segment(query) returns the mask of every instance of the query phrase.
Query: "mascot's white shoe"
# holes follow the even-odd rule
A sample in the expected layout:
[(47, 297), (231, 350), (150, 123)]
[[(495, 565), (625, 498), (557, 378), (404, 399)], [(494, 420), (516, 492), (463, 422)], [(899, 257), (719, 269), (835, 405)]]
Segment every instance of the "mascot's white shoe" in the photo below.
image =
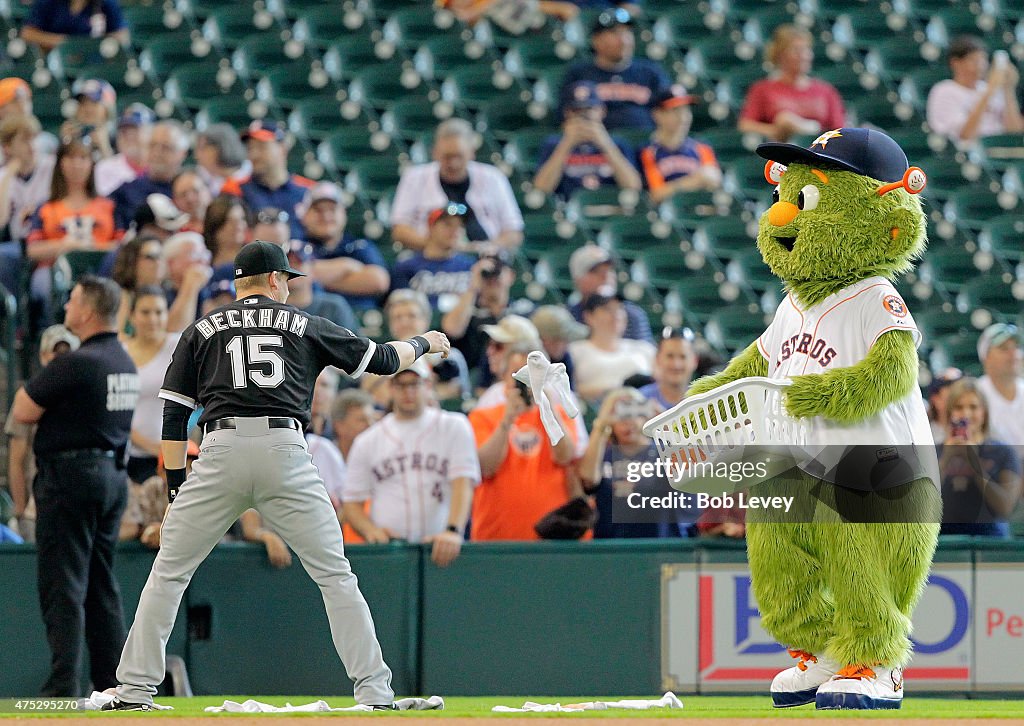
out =
[(903, 672), (901, 667), (887, 668), (879, 666), (874, 668), (852, 665), (840, 669), (838, 673), (818, 689), (815, 701), (817, 709), (899, 709), (903, 698)]
[(771, 685), (771, 694), (775, 708), (791, 707), (814, 703), (819, 687), (830, 680), (840, 669), (840, 664), (823, 656), (817, 657), (805, 651), (792, 649), (788, 650), (789, 656), (800, 659), (798, 664), (777, 674)]

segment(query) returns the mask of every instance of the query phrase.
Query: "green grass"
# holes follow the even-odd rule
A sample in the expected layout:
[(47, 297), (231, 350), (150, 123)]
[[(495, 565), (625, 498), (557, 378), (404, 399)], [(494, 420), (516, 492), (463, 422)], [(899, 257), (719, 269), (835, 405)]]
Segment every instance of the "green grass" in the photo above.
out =
[[(754, 719), (767, 717), (806, 718), (826, 717), (963, 719), (967, 718), (1024, 719), (1024, 700), (970, 699), (945, 699), (910, 696), (899, 711), (853, 712), (817, 712), (809, 706), (783, 710), (772, 709), (768, 697), (681, 696), (684, 706), (683, 711), (661, 709), (645, 711), (612, 710), (588, 712), (586, 718), (661, 718), (684, 717)], [(519, 697), (446, 698), (446, 711), (406, 712), (397, 715), (407, 718), (495, 717), (499, 718), (532, 716), (528, 714), (493, 714), (490, 709), (496, 705), (518, 707), (528, 700), (544, 703), (568, 703), (595, 700), (591, 697), (564, 698), (519, 696)], [(174, 706), (174, 711), (154, 713), (122, 714), (128, 716), (171, 718), (202, 715), (204, 706), (220, 706), (224, 700), (244, 701), (249, 698), (276, 705), (308, 703), (323, 699), (333, 707), (351, 706), (353, 702), (351, 698), (311, 696), (203, 696), (192, 698), (176, 698), (158, 699), (158, 703)], [(10, 711), (10, 700), (1, 703), (0, 718), (32, 716), (61, 718), (87, 715), (101, 717), (105, 714), (85, 714), (81, 711), (31, 714)], [(568, 718), (581, 718), (574, 714), (561, 714)], [(553, 713), (534, 716), (561, 716)], [(619, 700), (617, 696), (600, 700)], [(357, 712), (352, 715), (367, 715)]]

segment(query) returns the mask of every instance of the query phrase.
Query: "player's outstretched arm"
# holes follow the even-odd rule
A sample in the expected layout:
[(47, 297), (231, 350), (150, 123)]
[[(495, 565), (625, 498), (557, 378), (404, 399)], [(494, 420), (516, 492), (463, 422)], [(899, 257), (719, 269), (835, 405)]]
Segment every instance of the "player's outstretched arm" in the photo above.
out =
[(873, 416), (891, 404), (904, 398), (917, 384), (918, 357), (912, 334), (905, 330), (892, 330), (881, 335), (863, 360), (855, 365), (822, 373), (794, 377), (792, 384), (785, 392), (784, 403), (789, 414), (799, 418), (821, 416), (844, 423), (853, 423)]
[(707, 392), (741, 378), (767, 375), (768, 369), (768, 363), (761, 353), (755, 340), (745, 350), (732, 359), (726, 368), (718, 374), (702, 377), (692, 384), (686, 393), (687, 397)]
[(440, 353), (442, 357), (447, 358), (451, 345), (446, 335), (437, 331), (428, 331), (422, 335), (401, 341), (392, 341), (376, 347), (364, 371), (382, 375), (390, 375), (406, 369), (421, 356), (430, 353)]

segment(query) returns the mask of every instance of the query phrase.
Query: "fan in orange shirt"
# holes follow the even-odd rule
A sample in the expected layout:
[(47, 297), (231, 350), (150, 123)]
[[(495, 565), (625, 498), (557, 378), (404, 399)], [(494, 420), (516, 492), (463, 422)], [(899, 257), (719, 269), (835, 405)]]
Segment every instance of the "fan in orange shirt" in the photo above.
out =
[(42, 268), (49, 268), (59, 256), (73, 250), (104, 250), (113, 248), (124, 232), (115, 228), (113, 201), (96, 195), (94, 181), (94, 152), (87, 137), (66, 137), (58, 150), (52, 181), (50, 201), (43, 204), (33, 217), (27, 239), (27, 255)]
[(471, 540), (538, 540), (534, 525), (552, 510), (568, 502), (570, 498), (567, 471), (575, 456), (576, 427), (560, 406), (555, 409), (566, 435), (552, 448), (542, 423), (538, 406), (526, 403), (510, 375), (526, 364), (526, 353), (512, 353), (507, 363), (506, 402), (498, 406), (472, 411), (469, 416), (476, 440), (483, 478), (474, 495), (471, 523)]

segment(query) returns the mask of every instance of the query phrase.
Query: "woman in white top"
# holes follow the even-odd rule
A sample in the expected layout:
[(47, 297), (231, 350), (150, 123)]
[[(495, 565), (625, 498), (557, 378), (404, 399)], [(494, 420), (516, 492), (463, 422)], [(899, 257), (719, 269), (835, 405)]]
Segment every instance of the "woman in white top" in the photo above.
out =
[(619, 297), (595, 293), (588, 297), (582, 304), (583, 320), (590, 328), (590, 337), (586, 340), (571, 343), (569, 349), (575, 368), (575, 381), (576, 391), (581, 398), (589, 403), (597, 403), (606, 393), (623, 385), (624, 381), (636, 374), (651, 375), (656, 349), (650, 342), (623, 338), (627, 322), (626, 312)]
[(143, 285), (135, 290), (129, 318), (134, 335), (124, 340), (125, 349), (137, 367), (140, 381), (140, 392), (132, 424), (127, 473), (132, 482), (141, 484), (156, 473), (160, 445), (162, 422), (162, 401), (157, 397), (180, 334), (167, 332), (168, 310), (165, 294), (160, 287)]

